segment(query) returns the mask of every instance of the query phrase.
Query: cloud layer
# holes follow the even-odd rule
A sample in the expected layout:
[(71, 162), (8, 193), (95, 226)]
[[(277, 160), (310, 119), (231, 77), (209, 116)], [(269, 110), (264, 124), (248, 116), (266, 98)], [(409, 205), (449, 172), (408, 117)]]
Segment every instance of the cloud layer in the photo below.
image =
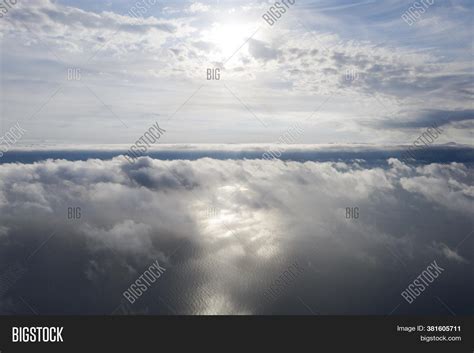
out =
[[(39, 313), (108, 314), (114, 312), (169, 314), (179, 313), (240, 314), (310, 313), (301, 300), (316, 312), (327, 314), (388, 314), (401, 303), (396, 313), (419, 313), (444, 314), (446, 309), (433, 297), (440, 297), (458, 314), (472, 314), (474, 287), (466, 278), (472, 277), (472, 228), (474, 193), (471, 169), (460, 163), (408, 166), (392, 158), (382, 165), (368, 168), (357, 162), (291, 162), (255, 160), (218, 160), (212, 159), (161, 161), (143, 157), (134, 165), (128, 164), (122, 156), (106, 161), (95, 160), (81, 161), (50, 160), (31, 164), (5, 164), (0, 166), (0, 255), (2, 274), (15, 263), (22, 263), (27, 270), (0, 300), (2, 313), (25, 313), (30, 311), (23, 300)], [(400, 292), (434, 259), (445, 269), (445, 274), (412, 305), (404, 304)], [(125, 310), (122, 304), (122, 292), (157, 259), (167, 270), (145, 295)], [(303, 270), (302, 274), (276, 298), (270, 301), (263, 295), (271, 285), (295, 260)], [(68, 208), (81, 208), (81, 219), (68, 219)], [(358, 207), (359, 218), (347, 219), (347, 209)]]

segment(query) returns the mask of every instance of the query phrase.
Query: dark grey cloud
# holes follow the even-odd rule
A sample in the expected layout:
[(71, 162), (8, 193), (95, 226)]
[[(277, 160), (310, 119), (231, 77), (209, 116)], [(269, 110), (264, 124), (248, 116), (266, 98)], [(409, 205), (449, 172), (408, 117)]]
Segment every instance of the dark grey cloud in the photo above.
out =
[(443, 126), (461, 122), (468, 122), (474, 120), (474, 110), (470, 109), (462, 110), (433, 110), (426, 110), (419, 112), (412, 113), (409, 120), (402, 116), (397, 119), (391, 119), (376, 123), (380, 126), (388, 128), (405, 129), (426, 128), (434, 126), (432, 125)]

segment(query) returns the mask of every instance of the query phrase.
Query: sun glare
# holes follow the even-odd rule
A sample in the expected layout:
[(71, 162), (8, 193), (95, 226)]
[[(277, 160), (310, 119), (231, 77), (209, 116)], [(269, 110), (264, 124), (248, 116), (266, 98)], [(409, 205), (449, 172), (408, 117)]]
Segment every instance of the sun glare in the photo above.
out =
[(229, 57), (244, 43), (250, 34), (251, 28), (247, 25), (234, 23), (232, 24), (228, 24), (214, 23), (211, 28), (211, 29), (203, 32), (203, 40), (210, 42), (214, 45), (214, 51), (220, 56)]

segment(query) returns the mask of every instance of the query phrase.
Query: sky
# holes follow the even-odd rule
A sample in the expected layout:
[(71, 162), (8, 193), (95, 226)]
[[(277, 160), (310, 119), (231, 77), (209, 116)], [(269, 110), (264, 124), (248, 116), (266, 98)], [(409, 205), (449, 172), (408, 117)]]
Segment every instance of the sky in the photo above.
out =
[[(145, 9), (141, 17), (132, 16), (135, 1), (76, 1), (20, 0), (7, 11), (0, 7), (0, 67), (0, 314), (378, 314), (472, 315), (474, 251), (473, 120), (473, 1), (424, 1), (425, 7), (413, 14), (411, 1), (296, 1), (272, 26), (263, 17), (273, 5), (273, 1), (141, 2)], [(156, 260), (167, 270), (134, 305), (124, 302), (124, 291)], [(434, 261), (444, 270), (412, 304), (403, 299), (403, 291)], [(143, 156), (132, 159), (122, 154), (152, 127), (161, 134), (157, 143)], [(400, 154), (433, 124), (437, 132), (432, 147), (417, 145), (410, 159)], [(279, 295), (269, 298), (268, 291), (295, 263), (300, 270), (294, 282), (280, 287)], [(6, 151), (3, 137), (11, 128), (20, 133), (17, 143)], [(207, 73), (219, 69), (219, 80), (208, 80)]]
[[(474, 4), (470, 1), (438, 1), (426, 6), (415, 23), (406, 23), (401, 16), (413, 5), (412, 1), (296, 1), (271, 27), (262, 17), (274, 3), (267, 1), (141, 1), (145, 9), (141, 16), (132, 16), (133, 1), (72, 1), (24, 0), (17, 3), (0, 19), (1, 81), (0, 108), (2, 133), (19, 122), (27, 132), (20, 142), (26, 144), (131, 144), (157, 121), (166, 131), (159, 143), (273, 143), (295, 123), (305, 131), (295, 143), (316, 144), (335, 143), (410, 144), (433, 122), (443, 127), (444, 133), (435, 143), (472, 144), (473, 111), (473, 18)], [(207, 80), (207, 69), (220, 69), (220, 80)]]

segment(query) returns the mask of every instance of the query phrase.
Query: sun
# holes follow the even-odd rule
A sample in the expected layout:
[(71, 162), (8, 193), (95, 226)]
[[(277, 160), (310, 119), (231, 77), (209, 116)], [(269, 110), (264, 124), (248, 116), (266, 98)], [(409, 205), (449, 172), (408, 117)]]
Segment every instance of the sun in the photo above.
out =
[(228, 58), (243, 45), (251, 33), (251, 29), (248, 25), (237, 23), (221, 24), (223, 23), (213, 23), (210, 29), (203, 31), (203, 40), (209, 42), (213, 45), (213, 51), (220, 57)]

